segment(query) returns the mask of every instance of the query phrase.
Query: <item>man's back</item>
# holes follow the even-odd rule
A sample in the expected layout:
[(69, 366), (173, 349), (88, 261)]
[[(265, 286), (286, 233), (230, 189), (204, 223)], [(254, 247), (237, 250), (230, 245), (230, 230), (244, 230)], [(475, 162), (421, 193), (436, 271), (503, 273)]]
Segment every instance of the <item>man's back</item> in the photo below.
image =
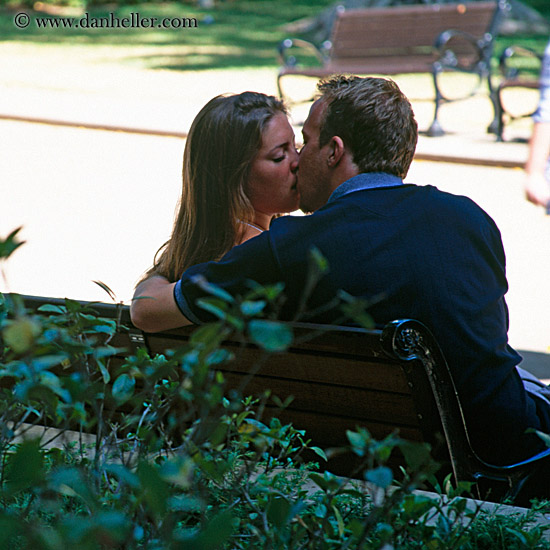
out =
[[(242, 277), (256, 280), (263, 284), (284, 281), (287, 301), (281, 316), (291, 320), (302, 297), (306, 282), (309, 250), (316, 246), (328, 261), (329, 271), (318, 284), (308, 303), (309, 310), (328, 304), (341, 288), (352, 295), (373, 301), (369, 311), (376, 323), (383, 324), (397, 318), (414, 318), (423, 322), (433, 331), (443, 350), (455, 379), (470, 429), (475, 449), (488, 460), (505, 462), (522, 458), (543, 447), (535, 435), (524, 435), (525, 428), (550, 429), (549, 409), (536, 410), (536, 401), (526, 394), (515, 368), (521, 359), (507, 344), (508, 318), (504, 295), (507, 290), (504, 253), (499, 231), (489, 216), (469, 199), (448, 194), (429, 186), (402, 185), (397, 177), (394, 186), (365, 189), (378, 175), (365, 174), (348, 181), (356, 183), (351, 192), (333, 195), (326, 206), (306, 218), (282, 218), (274, 222), (270, 231), (228, 254), (219, 264), (210, 264), (206, 270), (199, 269), (209, 280), (237, 293), (241, 287)], [(330, 309), (313, 320), (329, 322), (334, 320), (336, 312)], [(189, 303), (193, 290), (185, 296)]]

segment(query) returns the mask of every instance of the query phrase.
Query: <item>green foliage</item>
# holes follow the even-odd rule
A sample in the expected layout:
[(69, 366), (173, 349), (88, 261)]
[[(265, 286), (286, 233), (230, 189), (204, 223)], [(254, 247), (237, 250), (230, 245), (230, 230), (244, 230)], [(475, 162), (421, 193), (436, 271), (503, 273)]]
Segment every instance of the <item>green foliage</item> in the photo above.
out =
[[(348, 432), (349, 448), (359, 459), (356, 474), (366, 481), (350, 481), (318, 469), (318, 464), (304, 461), (307, 452), (321, 463), (346, 449), (323, 450), (312, 446), (303, 430), (261, 416), (267, 397), (256, 399), (225, 391), (223, 378), (215, 366), (236, 359), (219, 346), (230, 331), (251, 337), (270, 354), (288, 348), (294, 335), (273, 317), (282, 295), (281, 287), (253, 287), (246, 296), (236, 298), (202, 280), (208, 295), (203, 304), (216, 320), (195, 330), (188, 344), (164, 356), (151, 356), (142, 348), (134, 354), (113, 347), (113, 338), (125, 328), (97, 314), (93, 308), (67, 299), (63, 306), (45, 305), (36, 312), (27, 311), (15, 294), (0, 298), (0, 548), (46, 550), (71, 548), (164, 549), (335, 549), (424, 548), (432, 549), (549, 548), (543, 527), (531, 525), (537, 514), (546, 509), (542, 504), (523, 515), (505, 516), (487, 513), (462, 497), (464, 487), (447, 487), (446, 496), (414, 492), (432, 478), (437, 469), (427, 446), (408, 442), (393, 434), (378, 442), (364, 429)], [(399, 452), (409, 465), (406, 470), (393, 470), (390, 460)], [(321, 256), (314, 251), (311, 262), (318, 267), (317, 278), (327, 269)], [(345, 305), (362, 318), (347, 296)]]
[(7, 239), (0, 240), (0, 260), (4, 260), (8, 258), (16, 249), (24, 243), (24, 241), (20, 241), (17, 239), (17, 235), (22, 228), (20, 227), (11, 232), (6, 238)]

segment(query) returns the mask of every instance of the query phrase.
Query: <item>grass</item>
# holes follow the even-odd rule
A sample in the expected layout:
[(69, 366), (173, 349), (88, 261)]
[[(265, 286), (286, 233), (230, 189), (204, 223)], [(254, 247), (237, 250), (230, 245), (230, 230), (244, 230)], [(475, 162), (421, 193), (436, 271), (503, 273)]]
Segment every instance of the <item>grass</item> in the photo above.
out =
[[(110, 12), (119, 19), (130, 16), (131, 12), (139, 12), (141, 17), (174, 18), (195, 18), (198, 24), (197, 28), (163, 29), (107, 29), (103, 28), (73, 29), (60, 28), (38, 29), (35, 23), (37, 17), (48, 17), (42, 13), (30, 12), (31, 22), (27, 29), (18, 29), (13, 22), (17, 9), (0, 9), (0, 40), (44, 44), (53, 44), (125, 47), (146, 46), (159, 48), (158, 55), (150, 55), (142, 60), (147, 67), (180, 70), (195, 70), (219, 68), (260, 67), (273, 67), (277, 66), (276, 47), (277, 43), (289, 35), (283, 26), (294, 20), (318, 14), (323, 7), (331, 4), (331, 0), (281, 0), (277, 2), (266, 0), (250, 0), (246, 1), (218, 2), (213, 10), (200, 9), (196, 5), (173, 3), (146, 4), (113, 8), (96, 8), (89, 11), (90, 18), (108, 17)], [(182, 49), (172, 54), (165, 52), (176, 48)]]
[[(108, 6), (89, 9), (89, 19), (108, 17), (111, 12), (115, 18), (121, 19), (139, 11), (141, 18), (178, 18), (197, 19), (197, 28), (162, 29), (88, 28), (37, 28), (36, 19), (45, 17), (59, 20), (60, 16), (53, 16), (30, 10), (31, 22), (27, 29), (18, 29), (14, 23), (14, 17), (21, 9), (14, 6), (0, 8), (0, 42), (89, 46), (105, 46), (127, 48), (146, 46), (153, 49), (138, 57), (141, 64), (147, 68), (182, 70), (195, 70), (229, 68), (264, 67), (274, 68), (278, 65), (276, 45), (292, 33), (284, 28), (289, 22), (319, 14), (324, 8), (333, 4), (333, 0), (234, 0), (215, 3), (215, 9), (201, 9), (194, 3), (145, 3), (118, 7)], [(549, 36), (509, 36), (497, 39), (495, 58), (511, 43), (516, 43), (542, 52)], [(60, 15), (70, 14), (78, 20), (85, 13), (74, 9)]]

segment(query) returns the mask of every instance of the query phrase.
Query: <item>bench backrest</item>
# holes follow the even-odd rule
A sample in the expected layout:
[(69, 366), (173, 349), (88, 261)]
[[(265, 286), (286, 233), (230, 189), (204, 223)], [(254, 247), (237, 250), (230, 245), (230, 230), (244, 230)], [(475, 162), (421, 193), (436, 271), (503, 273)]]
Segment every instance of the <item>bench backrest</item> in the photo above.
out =
[[(451, 29), (462, 31), (481, 39), (485, 33), (492, 32), (493, 21), (497, 13), (498, 2), (471, 2), (459, 4), (442, 4), (403, 6), (382, 8), (354, 9), (342, 11), (336, 19), (331, 36), (332, 50), (329, 64), (342, 71), (349, 67), (350, 72), (360, 67), (363, 61), (372, 63), (372, 58), (379, 58), (381, 71), (384, 72), (384, 63), (391, 65), (392, 60), (406, 56), (412, 66), (421, 65), (428, 72), (434, 57), (433, 47), (436, 39), (441, 32)], [(453, 51), (458, 54), (474, 54), (472, 46), (465, 41), (454, 39), (452, 43)]]
[[(283, 401), (293, 395), (293, 401), (283, 411), (273, 405), (267, 412), (306, 431), (313, 444), (323, 448), (346, 445), (345, 431), (365, 426), (375, 438), (381, 438), (397, 430), (404, 439), (430, 442), (439, 460), (447, 461), (457, 480), (473, 481), (486, 480), (504, 482), (504, 494), (513, 497), (536, 466), (550, 455), (550, 450), (520, 464), (501, 467), (491, 466), (480, 460), (471, 447), (460, 403), (449, 368), (434, 337), (425, 326), (415, 320), (401, 320), (390, 323), (380, 330), (325, 325), (293, 324), (294, 341), (286, 352), (268, 355), (242, 337), (228, 337), (222, 345), (232, 350), (236, 360), (215, 367), (223, 372), (229, 388), (239, 388), (244, 395), (259, 395), (268, 389)], [(155, 334), (143, 333), (132, 325), (128, 307), (123, 305), (82, 302), (93, 307), (100, 316), (116, 319), (123, 327), (109, 343), (122, 350), (112, 361), (124, 361), (127, 354), (145, 346), (154, 355), (186, 344), (196, 328), (192, 326)], [(348, 475), (353, 471), (355, 463), (351, 455), (342, 455), (327, 465), (332, 472)], [(24, 303), (28, 309), (35, 310), (44, 304), (64, 305), (64, 299), (24, 296)]]
[[(397, 430), (404, 439), (430, 442), (439, 449), (438, 459), (450, 462), (441, 417), (420, 357), (416, 352), (419, 335), (415, 336), (417, 343), (411, 348), (410, 328), (426, 330), (424, 340), (428, 346), (434, 346), (425, 327), (412, 321), (389, 324), (385, 331), (327, 325), (293, 324), (294, 341), (285, 353), (268, 354), (238, 335), (227, 337), (222, 345), (234, 354), (235, 360), (216, 366), (223, 373), (228, 389), (237, 389), (244, 395), (261, 396), (267, 389), (282, 401), (292, 397), (290, 404), (283, 411), (270, 399), (266, 405), (264, 417), (276, 416), (284, 423), (292, 423), (299, 429), (304, 429), (314, 445), (324, 448), (338, 447), (347, 445), (346, 431), (364, 427), (378, 440)], [(110, 360), (113, 367), (125, 360), (126, 355), (140, 347), (146, 347), (151, 354), (162, 354), (187, 344), (196, 327), (192, 326), (155, 334), (143, 333), (132, 325), (127, 306), (97, 303), (92, 307), (102, 317), (115, 318), (128, 329), (118, 331), (109, 344), (123, 350)], [(347, 474), (353, 470), (354, 462), (352, 455), (340, 455), (328, 465), (332, 472)], [(27, 308), (35, 310), (44, 304), (63, 305), (64, 300), (26, 296), (24, 300)]]
[[(354, 430), (358, 427), (365, 427), (378, 440), (396, 431), (407, 440), (436, 442), (438, 436), (446, 451), (438, 412), (422, 369), (405, 363), (384, 351), (381, 337), (383, 331), (375, 330), (369, 331), (357, 328), (303, 324), (293, 326), (295, 341), (285, 353), (268, 354), (238, 337), (225, 339), (223, 346), (234, 353), (236, 359), (216, 368), (223, 372), (228, 388), (237, 389), (244, 395), (261, 396), (267, 389), (282, 401), (293, 398), (287, 407), (281, 410), (271, 399), (267, 402), (264, 414), (266, 418), (273, 416), (300, 429), (304, 429), (314, 445), (324, 448), (347, 446), (346, 430)], [(146, 346), (153, 353), (161, 353), (186, 341), (192, 331), (187, 328), (166, 333), (145, 335)], [(353, 470), (354, 459), (351, 455), (340, 455), (328, 464), (328, 468), (335, 473), (348, 474)]]

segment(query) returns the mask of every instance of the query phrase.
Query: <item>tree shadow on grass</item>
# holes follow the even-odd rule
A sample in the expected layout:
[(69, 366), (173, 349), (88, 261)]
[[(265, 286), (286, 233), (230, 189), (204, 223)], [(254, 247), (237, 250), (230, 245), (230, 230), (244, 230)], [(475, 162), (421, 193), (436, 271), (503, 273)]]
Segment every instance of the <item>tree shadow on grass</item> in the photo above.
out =
[[(203, 10), (188, 4), (143, 4), (118, 8), (89, 10), (88, 19), (96, 19), (113, 17), (121, 19), (137, 12), (143, 18), (188, 18), (197, 20), (197, 26), (193, 28), (142, 28), (138, 29), (120, 28), (66, 28), (66, 19), (28, 10), (16, 10), (0, 7), (0, 40), (40, 44), (57, 44), (70, 46), (165, 47), (171, 50), (167, 55), (160, 50), (158, 54), (137, 54), (128, 58), (132, 62), (143, 60), (145, 65), (152, 68), (176, 70), (193, 70), (248, 67), (268, 67), (277, 65), (277, 44), (288, 35), (283, 26), (292, 20), (320, 12), (330, 0), (322, 0), (316, 3), (306, 0), (282, 0), (278, 2), (263, 0), (241, 0), (232, 2), (220, 2), (216, 10)], [(14, 17), (21, 11), (30, 16), (30, 25), (22, 30), (16, 27)], [(39, 19), (57, 21), (42, 29), (35, 21)], [(179, 46), (183, 46), (181, 56), (176, 50)], [(204, 47), (208, 47), (212, 50), (204, 55)], [(197, 53), (188, 53), (195, 47)], [(73, 21), (81, 21), (76, 16)]]
[(176, 54), (161, 54), (144, 55), (137, 57), (126, 57), (125, 60), (143, 63), (147, 68), (154, 69), (180, 71), (196, 71), (217, 69), (254, 68), (271, 68), (275, 71), (278, 66), (277, 58), (275, 50), (272, 54), (263, 53), (262, 55), (253, 54), (245, 51), (232, 53), (220, 53), (195, 51), (195, 52)]

